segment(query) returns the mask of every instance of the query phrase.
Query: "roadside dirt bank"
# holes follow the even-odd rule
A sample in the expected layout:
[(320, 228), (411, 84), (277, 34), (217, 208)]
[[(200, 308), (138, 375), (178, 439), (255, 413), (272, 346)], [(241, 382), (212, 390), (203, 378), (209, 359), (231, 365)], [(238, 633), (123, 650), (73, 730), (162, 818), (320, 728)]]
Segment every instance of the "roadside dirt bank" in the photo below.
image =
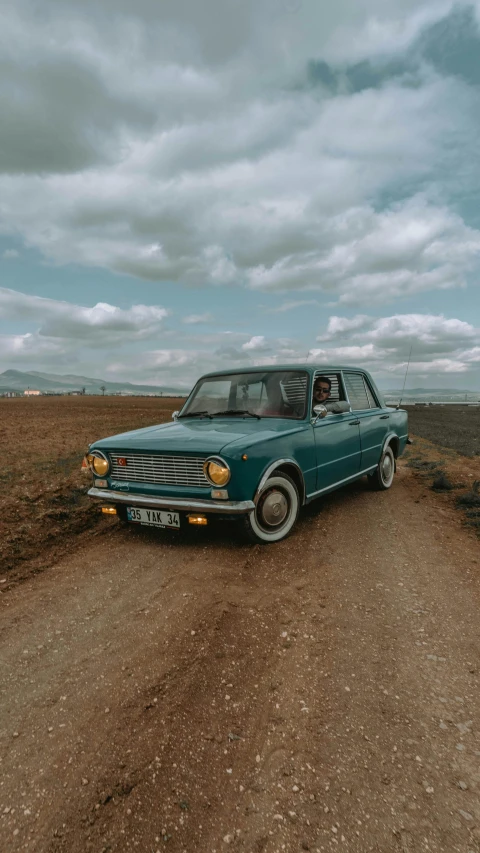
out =
[(8, 576), (8, 584), (19, 582), (44, 571), (74, 547), (80, 536), (102, 531), (102, 520), (86, 493), (88, 480), (80, 471), (81, 462), (89, 444), (98, 438), (170, 420), (172, 411), (184, 402), (178, 398), (165, 398), (81, 396), (44, 396), (36, 398), (0, 398), (0, 453), (2, 460), (0, 471), (0, 573)]
[(239, 545), (227, 527), (201, 531), (187, 538), (117, 528), (86, 543), (44, 573), (1, 594), (0, 850), (39, 853), (130, 851), (303, 851), (480, 851), (480, 738), (479, 644), (480, 562), (478, 539), (464, 527), (449, 497), (434, 494), (423, 480), (403, 462), (392, 490), (382, 494), (370, 492), (362, 481), (307, 508), (292, 538), (268, 548)]

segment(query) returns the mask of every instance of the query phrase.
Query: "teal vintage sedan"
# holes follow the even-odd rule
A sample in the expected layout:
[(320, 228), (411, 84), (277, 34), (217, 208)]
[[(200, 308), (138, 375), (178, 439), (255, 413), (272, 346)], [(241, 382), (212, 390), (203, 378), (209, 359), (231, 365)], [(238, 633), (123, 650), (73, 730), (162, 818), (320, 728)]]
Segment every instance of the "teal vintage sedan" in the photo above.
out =
[(387, 406), (368, 371), (359, 368), (305, 364), (248, 368), (210, 373), (199, 378), (180, 412), (173, 413), (173, 422), (144, 428), (99, 440), (91, 445), (83, 463), (93, 473), (93, 485), (88, 494), (101, 503), (102, 510), (133, 524), (180, 529), (189, 524), (207, 524), (211, 515), (238, 517), (249, 539), (262, 544), (280, 541), (292, 531), (302, 505), (364, 476), (375, 489), (386, 490), (392, 485), (397, 461), (408, 440), (407, 412)]

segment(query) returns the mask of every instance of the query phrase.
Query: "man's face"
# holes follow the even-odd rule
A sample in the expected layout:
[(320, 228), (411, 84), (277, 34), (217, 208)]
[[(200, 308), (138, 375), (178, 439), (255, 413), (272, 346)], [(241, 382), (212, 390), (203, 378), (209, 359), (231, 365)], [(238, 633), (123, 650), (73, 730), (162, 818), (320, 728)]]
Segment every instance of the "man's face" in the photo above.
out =
[(319, 404), (323, 404), (327, 401), (330, 394), (330, 390), (328, 384), (321, 380), (315, 383), (313, 396), (315, 405)]

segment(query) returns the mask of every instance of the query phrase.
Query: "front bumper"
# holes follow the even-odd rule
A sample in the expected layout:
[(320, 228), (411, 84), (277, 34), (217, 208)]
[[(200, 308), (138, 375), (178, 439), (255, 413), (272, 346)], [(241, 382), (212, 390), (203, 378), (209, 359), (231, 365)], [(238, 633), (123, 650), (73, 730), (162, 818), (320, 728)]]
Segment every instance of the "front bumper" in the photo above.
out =
[(227, 515), (247, 514), (256, 508), (253, 501), (223, 501), (160, 497), (138, 494), (128, 494), (121, 492), (93, 487), (87, 492), (90, 496), (100, 501), (116, 504), (118, 503), (131, 506), (162, 508), (174, 510), (216, 513)]

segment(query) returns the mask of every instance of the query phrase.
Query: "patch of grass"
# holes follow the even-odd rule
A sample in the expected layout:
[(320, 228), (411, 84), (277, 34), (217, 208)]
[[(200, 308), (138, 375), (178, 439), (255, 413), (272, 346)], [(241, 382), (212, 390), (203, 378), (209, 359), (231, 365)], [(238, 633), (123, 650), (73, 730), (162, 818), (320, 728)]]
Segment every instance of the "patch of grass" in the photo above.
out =
[(456, 506), (464, 511), (467, 519), (466, 524), (476, 530), (478, 536), (480, 536), (480, 481), (474, 481), (471, 490), (458, 497), (456, 501)]
[(432, 482), (431, 488), (435, 491), (449, 491), (454, 489), (455, 485), (450, 481), (445, 472), (439, 472)]
[(457, 505), (464, 507), (476, 507), (480, 508), (480, 481), (474, 481), (473, 485), (471, 490), (461, 495), (457, 499)]
[(407, 462), (407, 466), (415, 469), (421, 471), (434, 471), (440, 467), (440, 463), (433, 461), (424, 460), (417, 457), (413, 457)]

